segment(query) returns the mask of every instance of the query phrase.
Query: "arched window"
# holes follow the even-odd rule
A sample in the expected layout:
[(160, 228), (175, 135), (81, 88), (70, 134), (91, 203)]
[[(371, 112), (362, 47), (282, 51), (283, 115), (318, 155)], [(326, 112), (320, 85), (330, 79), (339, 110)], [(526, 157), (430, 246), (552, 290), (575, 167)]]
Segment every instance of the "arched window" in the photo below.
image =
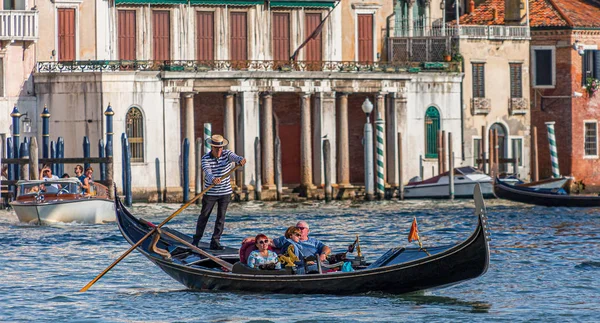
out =
[[(498, 137), (498, 160), (506, 158), (507, 154), (507, 135), (506, 137), (507, 132), (505, 128), (502, 124), (498, 123), (494, 123), (490, 128), (492, 130), (496, 130)], [(499, 162), (498, 169), (501, 172), (507, 172), (507, 167), (506, 163)]]
[(126, 118), (126, 133), (129, 141), (131, 154), (131, 162), (144, 162), (144, 137), (143, 120), (143, 116), (140, 110), (135, 107), (131, 107), (127, 113)]
[(437, 133), (440, 128), (440, 115), (438, 110), (434, 107), (430, 107), (426, 110), (425, 117), (425, 158), (438, 158), (437, 147), (438, 144), (437, 139)]

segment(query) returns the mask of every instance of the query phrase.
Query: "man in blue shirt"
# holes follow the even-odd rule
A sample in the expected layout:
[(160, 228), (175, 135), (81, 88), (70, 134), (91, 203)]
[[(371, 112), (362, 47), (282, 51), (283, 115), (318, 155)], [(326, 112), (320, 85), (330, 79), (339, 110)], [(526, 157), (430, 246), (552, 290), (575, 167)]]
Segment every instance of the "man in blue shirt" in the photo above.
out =
[[(320, 253), (320, 261), (326, 261), (327, 257), (331, 252), (330, 248), (322, 242), (316, 238), (308, 237), (309, 232), (310, 232), (308, 224), (304, 221), (298, 221), (296, 225), (301, 231), (301, 236), (298, 245), (300, 249), (299, 252), (305, 257), (313, 255), (316, 253)], [(284, 244), (286, 240), (285, 237), (280, 237), (273, 240), (273, 245), (277, 248), (281, 248)]]
[(215, 205), (218, 203), (217, 216), (213, 233), (210, 244), (210, 249), (217, 250), (223, 250), (224, 248), (220, 243), (220, 239), (224, 229), (226, 211), (231, 198), (232, 190), (229, 176), (223, 179), (220, 178), (232, 169), (232, 163), (238, 163), (243, 166), (246, 162), (246, 159), (232, 152), (223, 148), (229, 143), (223, 136), (215, 134), (205, 141), (211, 146), (211, 151), (203, 156), (201, 160), (202, 170), (204, 173), (204, 187), (205, 189), (211, 185), (216, 184), (203, 196), (201, 213), (198, 218), (196, 229), (192, 244), (197, 246), (202, 237), (210, 215)]

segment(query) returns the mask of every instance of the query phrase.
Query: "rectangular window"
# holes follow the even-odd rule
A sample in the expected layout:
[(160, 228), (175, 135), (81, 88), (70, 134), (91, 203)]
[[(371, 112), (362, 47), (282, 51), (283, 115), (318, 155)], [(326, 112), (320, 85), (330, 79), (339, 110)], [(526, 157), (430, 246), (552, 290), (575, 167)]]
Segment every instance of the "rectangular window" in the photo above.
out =
[(153, 11), (153, 22), (152, 26), (153, 30), (153, 59), (159, 61), (170, 60), (171, 55), (170, 48), (170, 11)]
[[(320, 62), (322, 59), (322, 33), (319, 33), (316, 37), (312, 38), (307, 44), (305, 48), (305, 60), (312, 62)], [(311, 35), (319, 25), (321, 22), (321, 13), (306, 13), (305, 16), (305, 28), (307, 37)]]
[(485, 98), (485, 72), (484, 68), (485, 64), (483, 63), (472, 63), (473, 83), (473, 98)]
[(591, 77), (596, 79), (600, 79), (600, 50), (586, 50), (582, 58), (583, 60), (582, 85), (585, 85), (588, 77)]
[(373, 56), (373, 15), (371, 14), (358, 14), (358, 61), (362, 63), (370, 63), (374, 61)]
[(522, 63), (510, 63), (510, 84), (511, 98), (523, 98), (522, 83)]
[(597, 138), (597, 122), (592, 121), (590, 122), (585, 122), (584, 125), (585, 136), (584, 141), (584, 153), (586, 157), (594, 157), (598, 156), (597, 145), (598, 145)]
[(136, 10), (118, 10), (118, 47), (119, 59), (124, 60), (136, 60)]
[(516, 149), (516, 151), (513, 151), (513, 157), (518, 159), (518, 166), (521, 167), (523, 166), (522, 141), (521, 137), (517, 139), (512, 139), (513, 146), (512, 144), (513, 149)]
[(533, 69), (534, 75), (533, 79), (534, 83), (534, 86), (545, 87), (551, 87), (555, 85), (555, 53), (553, 47), (541, 47), (537, 48), (533, 48)]
[(196, 58), (200, 61), (212, 61), (214, 58), (214, 12), (208, 12), (198, 11), (196, 21), (196, 29), (197, 47), (196, 49), (197, 53)]
[(290, 59), (290, 18), (288, 13), (273, 13), (272, 29), (273, 53), (273, 60), (281, 62), (288, 62)]
[(480, 144), (481, 146), (481, 139), (479, 138), (477, 138), (473, 140), (473, 165), (478, 166), (480, 163), (477, 162), (478, 159), (482, 159), (481, 153), (481, 149)]
[(233, 61), (247, 61), (247, 50), (248, 46), (247, 37), (247, 16), (245, 12), (231, 12), (230, 17), (230, 59)]
[(73, 61), (76, 59), (75, 46), (75, 9), (61, 8), (57, 9), (58, 17), (58, 61)]

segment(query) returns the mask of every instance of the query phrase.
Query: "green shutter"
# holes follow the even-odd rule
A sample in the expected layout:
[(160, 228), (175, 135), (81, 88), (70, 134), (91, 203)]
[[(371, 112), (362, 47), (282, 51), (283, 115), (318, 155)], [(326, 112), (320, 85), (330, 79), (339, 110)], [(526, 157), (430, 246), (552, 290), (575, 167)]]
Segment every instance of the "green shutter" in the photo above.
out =
[(438, 144), (437, 139), (437, 133), (440, 128), (440, 115), (438, 110), (434, 107), (430, 107), (426, 110), (425, 119), (425, 143), (426, 147), (425, 156), (427, 158), (438, 158), (437, 147)]
[(334, 7), (334, 1), (327, 1), (309, 0), (305, 1), (301, 0), (297, 0), (295, 1), (271, 1), (270, 4), (271, 7), (311, 7), (326, 8), (330, 8)]

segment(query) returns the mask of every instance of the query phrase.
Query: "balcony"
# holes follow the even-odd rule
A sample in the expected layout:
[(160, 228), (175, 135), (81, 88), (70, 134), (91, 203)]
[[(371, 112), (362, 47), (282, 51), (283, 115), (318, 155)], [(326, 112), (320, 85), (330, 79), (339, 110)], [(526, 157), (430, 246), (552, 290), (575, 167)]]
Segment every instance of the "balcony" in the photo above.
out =
[(478, 97), (476, 98), (472, 98), (471, 101), (471, 111), (472, 115), (486, 115), (490, 112), (491, 108), (491, 100), (488, 98), (484, 98)]
[(38, 27), (39, 25), (38, 11), (26, 10), (0, 10), (0, 41), (37, 41), (39, 37)]
[(528, 108), (528, 100), (525, 98), (510, 98), (509, 101), (509, 114), (512, 115), (523, 115), (527, 113), (529, 109)]
[(452, 52), (459, 50), (459, 39), (515, 40), (530, 40), (530, 28), (526, 26), (510, 26), (498, 25), (490, 26), (468, 25), (454, 26), (456, 25), (448, 25), (444, 27), (440, 26), (417, 28), (398, 31), (401, 36), (388, 38), (388, 56), (391, 61), (410, 61), (415, 62), (438, 61), (443, 61), (443, 54), (448, 53), (452, 56), (457, 53)]

